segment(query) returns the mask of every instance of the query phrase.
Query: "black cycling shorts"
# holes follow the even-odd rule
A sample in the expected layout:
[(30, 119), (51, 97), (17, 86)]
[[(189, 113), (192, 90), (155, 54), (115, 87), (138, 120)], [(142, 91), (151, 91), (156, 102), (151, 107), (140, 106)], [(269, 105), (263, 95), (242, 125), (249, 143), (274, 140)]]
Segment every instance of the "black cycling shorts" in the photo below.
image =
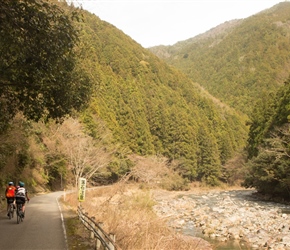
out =
[(16, 197), (16, 203), (19, 204), (25, 204), (25, 200), (26, 202), (25, 197)]
[(14, 197), (9, 197), (5, 198), (7, 199), (7, 204), (13, 203), (15, 199)]

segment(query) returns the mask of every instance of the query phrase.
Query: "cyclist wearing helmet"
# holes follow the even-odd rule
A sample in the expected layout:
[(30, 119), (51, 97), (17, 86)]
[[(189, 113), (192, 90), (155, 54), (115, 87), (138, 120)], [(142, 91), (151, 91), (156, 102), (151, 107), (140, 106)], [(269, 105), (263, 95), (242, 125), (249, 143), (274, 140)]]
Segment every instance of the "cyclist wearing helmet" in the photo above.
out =
[(19, 204), (23, 204), (22, 208), (23, 216), (24, 218), (25, 206), (26, 198), (29, 201), (30, 200), (28, 196), (27, 191), (24, 186), (24, 183), (21, 181), (19, 181), (19, 186), (16, 190), (16, 194), (15, 195), (16, 199), (16, 203)]
[(9, 182), (7, 187), (5, 191), (5, 196), (7, 200), (7, 216), (9, 216), (9, 212), (8, 214), (9, 208), (9, 204), (13, 203), (14, 210), (15, 208), (15, 193), (16, 187), (15, 187), (13, 182)]

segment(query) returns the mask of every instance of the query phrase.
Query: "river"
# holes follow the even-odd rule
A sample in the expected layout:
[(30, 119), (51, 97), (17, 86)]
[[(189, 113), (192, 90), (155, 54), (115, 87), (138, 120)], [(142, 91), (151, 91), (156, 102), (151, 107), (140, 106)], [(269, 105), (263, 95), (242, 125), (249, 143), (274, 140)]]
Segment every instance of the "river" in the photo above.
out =
[(160, 216), (169, 218), (169, 225), (185, 234), (203, 238), (213, 244), (215, 249), (219, 250), (254, 249), (259, 249), (269, 247), (268, 249), (290, 249), (290, 225), (287, 211), (290, 211), (290, 206), (283, 204), (259, 200), (254, 194), (255, 190), (234, 190), (230, 191), (210, 191), (206, 193), (193, 194), (188, 193), (179, 194), (173, 198), (169, 199), (164, 196), (157, 199), (158, 203), (155, 207), (156, 212)]

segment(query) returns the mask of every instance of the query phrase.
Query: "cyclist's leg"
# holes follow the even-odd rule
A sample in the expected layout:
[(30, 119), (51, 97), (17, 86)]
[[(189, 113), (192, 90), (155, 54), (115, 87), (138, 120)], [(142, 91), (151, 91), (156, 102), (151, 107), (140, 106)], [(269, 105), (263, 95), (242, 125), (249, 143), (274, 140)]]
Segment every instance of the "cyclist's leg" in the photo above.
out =
[(25, 205), (26, 201), (25, 203), (25, 198), (21, 198), (22, 204), (22, 208), (23, 216), (24, 218), (25, 212)]
[(9, 216), (10, 204), (10, 203), (14, 203), (13, 202), (12, 198), (7, 198), (7, 216)]
[(9, 211), (9, 198), (6, 198), (7, 202), (7, 215)]
[(18, 211), (19, 204), (23, 203), (22, 202), (21, 198), (17, 197), (15, 199), (16, 201), (16, 205)]
[(16, 197), (14, 197), (13, 206), (14, 209), (16, 209)]
[(25, 198), (23, 198), (21, 197), (22, 208), (22, 212), (26, 211), (25, 210)]
[(21, 204), (20, 204), (18, 199), (16, 199), (16, 207), (17, 211), (16, 209), (17, 224), (19, 224), (21, 220), (20, 207)]

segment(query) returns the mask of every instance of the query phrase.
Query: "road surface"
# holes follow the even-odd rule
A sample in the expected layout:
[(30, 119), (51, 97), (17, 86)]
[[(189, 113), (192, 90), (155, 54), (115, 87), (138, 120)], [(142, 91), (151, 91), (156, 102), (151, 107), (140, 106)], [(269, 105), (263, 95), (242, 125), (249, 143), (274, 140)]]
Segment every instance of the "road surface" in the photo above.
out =
[(8, 219), (6, 211), (0, 213), (0, 250), (7, 250), (13, 249), (22, 250), (42, 250), (46, 249), (53, 250), (67, 250), (66, 236), (62, 216), (57, 199), (63, 192), (56, 192), (51, 194), (39, 195), (31, 198), (29, 203), (26, 206), (25, 218), (23, 222), (17, 225), (16, 216), (10, 220)]

